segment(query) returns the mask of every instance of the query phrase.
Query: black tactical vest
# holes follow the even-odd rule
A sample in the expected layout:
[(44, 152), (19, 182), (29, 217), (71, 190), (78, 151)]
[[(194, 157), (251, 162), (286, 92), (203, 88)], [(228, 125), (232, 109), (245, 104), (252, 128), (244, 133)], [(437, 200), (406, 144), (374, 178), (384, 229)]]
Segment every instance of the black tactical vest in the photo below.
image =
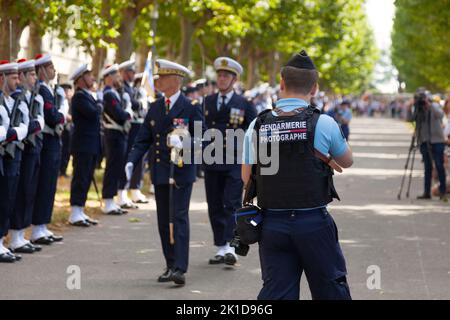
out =
[[(255, 149), (257, 156), (256, 177), (258, 206), (267, 209), (292, 209), (313, 208), (323, 206), (331, 202), (334, 198), (339, 199), (333, 184), (333, 171), (328, 165), (314, 155), (314, 134), (316, 125), (320, 115), (320, 110), (310, 106), (306, 108), (300, 108), (288, 113), (279, 111), (278, 116), (274, 116), (269, 110), (260, 114), (257, 119), (255, 127), (258, 144)], [(266, 148), (270, 158), (279, 148), (279, 164), (278, 173), (271, 175), (264, 175), (261, 170), (268, 167), (272, 164), (263, 164), (259, 150)]]

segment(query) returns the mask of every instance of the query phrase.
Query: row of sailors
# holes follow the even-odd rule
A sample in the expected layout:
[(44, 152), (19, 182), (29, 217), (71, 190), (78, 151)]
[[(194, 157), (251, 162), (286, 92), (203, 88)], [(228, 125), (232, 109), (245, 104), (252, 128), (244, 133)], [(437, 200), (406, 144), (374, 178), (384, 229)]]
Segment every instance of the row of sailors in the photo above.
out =
[[(221, 56), (213, 63), (217, 74), (218, 93), (207, 96), (202, 102), (189, 100), (181, 92), (183, 80), (191, 74), (188, 69), (176, 63), (161, 59), (155, 62), (155, 86), (165, 96), (149, 104), (148, 111), (136, 91), (130, 84), (135, 74), (133, 61), (107, 66), (101, 74), (105, 86), (102, 97), (92, 93), (91, 89), (95, 81), (86, 64), (79, 67), (71, 76), (76, 90), (71, 102), (72, 118), (74, 125), (71, 151), (73, 158), (73, 174), (70, 199), (71, 211), (69, 222), (73, 225), (85, 227), (99, 223), (87, 215), (84, 210), (88, 193), (101, 152), (101, 128), (103, 124), (104, 142), (106, 161), (102, 193), (104, 214), (115, 215), (125, 214), (129, 208), (135, 208), (134, 204), (124, 201), (127, 189), (141, 189), (144, 156), (148, 153), (151, 178), (155, 191), (159, 230), (167, 268), (158, 280), (162, 282), (173, 281), (178, 284), (184, 284), (184, 275), (188, 267), (189, 235), (189, 206), (193, 183), (196, 179), (196, 165), (186, 164), (174, 167), (174, 178), (176, 185), (171, 198), (169, 190), (170, 162), (170, 149), (167, 145), (167, 136), (175, 129), (180, 127), (194, 135), (194, 122), (199, 121), (203, 123), (203, 130), (214, 128), (224, 132), (227, 128), (246, 129), (257, 113), (254, 104), (232, 90), (243, 70), (242, 66), (235, 60)], [(45, 227), (51, 222), (61, 155), (61, 127), (67, 119), (68, 104), (60, 87), (52, 88), (49, 83), (55, 78), (55, 71), (50, 55), (37, 56), (36, 61), (24, 61), (18, 64), (6, 62), (0, 66), (0, 84), (9, 87), (2, 92), (6, 102), (1, 107), (9, 112), (2, 115), (1, 144), (18, 144), (36, 134), (35, 145), (25, 143), (24, 151), (17, 147), (15, 157), (3, 154), (0, 181), (0, 232), (3, 237), (11, 230), (10, 250), (0, 245), (0, 261), (12, 262), (21, 259), (16, 253), (29, 253), (41, 250), (40, 246), (63, 240)], [(234, 265), (238, 258), (229, 243), (233, 237), (234, 221), (233, 213), (242, 203), (242, 182), (237, 158), (241, 157), (235, 149), (236, 164), (218, 164), (204, 165), (206, 198), (217, 253), (208, 263)], [(11, 115), (15, 101), (11, 94), (16, 90), (19, 74), (22, 92), (34, 99), (20, 104), (23, 111), (18, 126), (10, 125)], [(170, 241), (169, 229), (169, 208), (173, 211), (174, 241)], [(32, 224), (31, 243), (24, 238), (24, 230)], [(39, 110), (31, 112), (35, 100)], [(22, 220), (20, 224), (15, 224), (15, 220)], [(21, 69), (26, 64), (30, 69)], [(39, 80), (36, 87), (36, 73)], [(117, 196), (119, 203), (113, 200)]]

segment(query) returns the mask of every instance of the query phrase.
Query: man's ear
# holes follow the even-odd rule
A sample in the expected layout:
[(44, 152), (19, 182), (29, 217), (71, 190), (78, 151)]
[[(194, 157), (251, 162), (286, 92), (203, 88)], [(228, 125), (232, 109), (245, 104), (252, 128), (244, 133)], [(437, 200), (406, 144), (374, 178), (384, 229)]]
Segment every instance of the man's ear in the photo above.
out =
[(319, 87), (318, 83), (315, 83), (311, 89), (310, 94), (313, 98), (314, 97), (317, 95), (319, 88)]
[(284, 91), (282, 92), (286, 91), (284, 79), (282, 78), (281, 77), (280, 84), (280, 91)]

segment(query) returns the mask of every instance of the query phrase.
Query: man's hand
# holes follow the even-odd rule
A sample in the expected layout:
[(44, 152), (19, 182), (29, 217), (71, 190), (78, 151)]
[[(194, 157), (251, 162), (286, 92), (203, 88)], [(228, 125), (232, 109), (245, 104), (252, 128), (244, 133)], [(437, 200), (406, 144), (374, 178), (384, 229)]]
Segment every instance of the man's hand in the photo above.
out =
[(128, 162), (125, 167), (125, 172), (127, 181), (130, 181), (131, 179), (132, 174), (133, 172), (134, 166), (132, 162)]
[(12, 128), (9, 128), (7, 132), (7, 135), (6, 142), (10, 143), (11, 142), (18, 140), (18, 136), (16, 130)]

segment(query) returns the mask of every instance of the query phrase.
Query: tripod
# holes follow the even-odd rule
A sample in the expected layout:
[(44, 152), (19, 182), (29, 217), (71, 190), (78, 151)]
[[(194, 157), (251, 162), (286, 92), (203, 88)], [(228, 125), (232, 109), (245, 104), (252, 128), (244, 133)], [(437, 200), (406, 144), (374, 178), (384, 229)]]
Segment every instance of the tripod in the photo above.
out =
[[(404, 168), (404, 173), (402, 177), (400, 188), (397, 197), (398, 200), (401, 200), (401, 196), (406, 176), (408, 175), (408, 170), (409, 168), (409, 174), (408, 185), (406, 193), (406, 198), (409, 198), (410, 189), (411, 185), (413, 169), (414, 169), (414, 165), (415, 157), (417, 149), (417, 128), (416, 128), (413, 135), (411, 139), (411, 143), (410, 145), (408, 154)], [(411, 160), (411, 165), (408, 169), (410, 162)]]
[[(401, 182), (400, 189), (397, 196), (397, 200), (401, 200), (401, 196), (406, 176), (408, 175), (408, 168), (409, 170), (408, 185), (406, 193), (406, 198), (409, 198), (413, 172), (414, 166), (415, 157), (417, 149), (420, 144), (419, 137), (421, 131), (421, 127), (422, 123), (425, 119), (425, 113), (422, 108), (417, 108), (414, 114), (413, 119), (416, 125), (412, 136), (408, 154), (404, 168), (404, 173)], [(431, 154), (431, 146), (429, 142), (427, 142), (428, 155), (430, 158), (431, 164), (433, 161)], [(428, 126), (429, 131), (431, 126)], [(411, 160), (411, 164), (409, 168), (409, 166)]]

